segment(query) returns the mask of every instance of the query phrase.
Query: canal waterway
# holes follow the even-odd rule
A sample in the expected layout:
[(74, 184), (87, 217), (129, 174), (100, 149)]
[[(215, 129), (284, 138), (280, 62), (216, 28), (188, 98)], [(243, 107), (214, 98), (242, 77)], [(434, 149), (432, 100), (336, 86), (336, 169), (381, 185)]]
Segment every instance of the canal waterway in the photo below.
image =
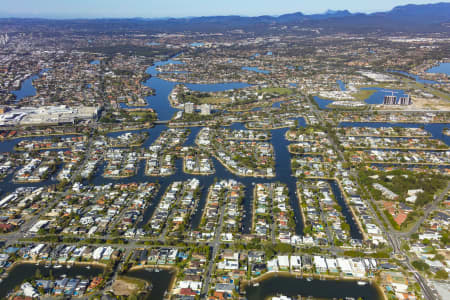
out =
[(246, 298), (249, 300), (258, 300), (265, 299), (282, 294), (296, 299), (297, 296), (304, 298), (310, 297), (322, 299), (345, 299), (349, 297), (356, 299), (360, 298), (367, 300), (379, 300), (383, 298), (379, 291), (375, 286), (368, 284), (364, 286), (358, 285), (356, 281), (339, 280), (320, 280), (316, 279), (309, 281), (304, 278), (296, 278), (292, 276), (278, 275), (274, 275), (268, 279), (261, 281), (259, 286), (247, 286), (246, 291)]
[(6, 278), (0, 283), (0, 298), (5, 298), (9, 292), (24, 282), (33, 278), (38, 270), (42, 277), (48, 279), (52, 276), (54, 280), (60, 279), (62, 275), (65, 275), (69, 278), (79, 277), (87, 279), (91, 279), (102, 274), (104, 270), (103, 268), (96, 266), (92, 266), (88, 269), (86, 266), (76, 265), (72, 266), (70, 269), (64, 266), (58, 269), (52, 268), (47, 268), (42, 265), (37, 266), (34, 264), (24, 263), (13, 267)]
[[(274, 147), (276, 168), (276, 177), (270, 179), (246, 177), (240, 177), (233, 174), (214, 158), (212, 159), (216, 173), (208, 176), (197, 176), (185, 174), (182, 169), (182, 159), (176, 160), (176, 171), (173, 175), (165, 177), (153, 177), (144, 175), (145, 167), (144, 161), (139, 164), (138, 172), (135, 176), (118, 180), (105, 178), (101, 175), (106, 164), (101, 166), (89, 183), (97, 185), (112, 183), (149, 182), (159, 181), (160, 190), (146, 211), (142, 220), (139, 225), (143, 226), (148, 222), (169, 184), (176, 180), (187, 180), (191, 178), (199, 179), (203, 188), (200, 201), (192, 217), (190, 225), (192, 229), (198, 228), (206, 201), (208, 189), (213, 183), (215, 178), (219, 179), (233, 179), (245, 185), (244, 215), (241, 229), (245, 233), (250, 233), (251, 227), (252, 195), (254, 185), (258, 183), (279, 182), (286, 184), (290, 192), (290, 203), (295, 215), (296, 224), (295, 233), (301, 235), (303, 231), (303, 224), (299, 205), (296, 194), (296, 178), (292, 176), (290, 160), (291, 156), (288, 151), (289, 142), (284, 138), (287, 128), (272, 131), (272, 137), (271, 142)], [(156, 96), (149, 96), (149, 104), (157, 112), (160, 119), (169, 119), (176, 110), (170, 107), (168, 96), (175, 84), (156, 77), (157, 73), (156, 68), (167, 63), (181, 63), (173, 60), (163, 62), (158, 62), (147, 70), (153, 76), (145, 84), (156, 90)], [(366, 126), (375, 127), (388, 126), (419, 127), (424, 126), (426, 130), (430, 131), (433, 137), (443, 140), (446, 144), (450, 146), (450, 138), (442, 134), (443, 128), (448, 128), (448, 124), (401, 124), (379, 123), (343, 123), (339, 126)], [(0, 183), (0, 188), (4, 194), (14, 191), (19, 186), (34, 186), (38, 187), (58, 183), (51, 178), (41, 183), (19, 184), (11, 182), (12, 174)], [(343, 207), (343, 212), (350, 226), (352, 239), (360, 239), (361, 235), (355, 222), (344, 202), (338, 201)], [(163, 130), (167, 129), (167, 125), (157, 125), (150, 129), (139, 130), (149, 132), (149, 137), (142, 146), (147, 149), (158, 137)], [(184, 146), (194, 146), (196, 137), (201, 128), (193, 126)], [(20, 139), (4, 141), (0, 143), (0, 152), (9, 152)], [(217, 85), (212, 84), (208, 88), (225, 89), (231, 86), (221, 84)], [(229, 127), (236, 130), (245, 128), (243, 124), (237, 123)], [(339, 187), (334, 187), (333, 191), (339, 201)], [(299, 118), (299, 126), (306, 126), (304, 118)], [(111, 133), (110, 136), (116, 136), (123, 133)]]
[(338, 84), (340, 89), (342, 90), (340, 91), (346, 91), (346, 86), (344, 82), (340, 80), (337, 80), (337, 84)]
[[(374, 87), (369, 87), (365, 88), (361, 88), (361, 90), (371, 90), (375, 92), (363, 101), (368, 104), (382, 104), (385, 96), (389, 95), (393, 95), (398, 97), (407, 96), (403, 90), (389, 89), (380, 88)], [(322, 109), (333, 109), (327, 106), (335, 101), (324, 99), (318, 96), (314, 96), (313, 98), (321, 110)], [(338, 80), (337, 82), (339, 86), (342, 91), (346, 91), (345, 85), (342, 81)]]
[(257, 67), (249, 67), (244, 66), (244, 67), (240, 68), (245, 71), (250, 71), (263, 74), (270, 74), (271, 72), (267, 70), (260, 69)]
[(382, 104), (384, 100), (384, 97), (388, 95), (392, 95), (397, 96), (397, 98), (401, 97), (406, 96), (405, 92), (402, 90), (388, 89), (373, 87), (369, 87), (371, 88), (361, 88), (361, 90), (374, 90), (375, 92), (370, 96), (368, 98), (364, 100), (367, 104)]
[[(143, 84), (155, 90), (155, 95), (146, 97), (147, 107), (151, 108), (157, 112), (159, 120), (170, 120), (172, 117), (178, 110), (172, 107), (168, 99), (170, 93), (179, 82), (175, 82), (164, 80), (158, 77), (158, 68), (165, 65), (172, 64), (184, 64), (183, 62), (171, 59), (164, 61), (159, 61), (145, 71), (152, 76)], [(252, 85), (240, 82), (232, 82), (230, 83), (206, 84), (184, 84), (190, 89), (194, 91), (205, 92), (215, 92), (245, 88)], [(121, 107), (126, 108), (132, 108), (122, 103), (121, 102)]]
[(12, 91), (12, 94), (14, 94), (16, 98), (15, 101), (17, 103), (21, 101), (23, 99), (27, 97), (31, 97), (36, 95), (36, 89), (33, 84), (33, 81), (37, 79), (43, 74), (49, 70), (47, 69), (43, 69), (43, 70), (38, 73), (40, 74), (36, 74), (32, 75), (23, 81), (20, 86), (20, 90)]
[[(106, 164), (101, 166), (89, 183), (97, 185), (112, 183), (149, 182), (159, 181), (160, 190), (146, 211), (142, 220), (139, 225), (143, 226), (148, 222), (169, 184), (176, 180), (187, 180), (191, 178), (199, 179), (203, 188), (200, 200), (191, 221), (190, 227), (195, 229), (199, 226), (206, 199), (208, 189), (213, 183), (215, 178), (219, 179), (233, 179), (245, 185), (244, 215), (242, 225), (242, 231), (250, 234), (251, 227), (252, 195), (254, 185), (258, 183), (279, 182), (286, 184), (290, 192), (290, 203), (295, 215), (296, 224), (295, 233), (301, 235), (303, 231), (303, 224), (299, 205), (296, 194), (296, 178), (292, 176), (290, 160), (291, 156), (288, 151), (289, 142), (284, 138), (287, 128), (283, 129), (272, 130), (272, 138), (270, 142), (274, 145), (276, 169), (276, 177), (270, 179), (246, 177), (240, 177), (233, 174), (214, 158), (212, 159), (216, 173), (208, 176), (197, 176), (185, 174), (182, 169), (182, 159), (176, 160), (176, 171), (173, 175), (165, 177), (153, 177), (144, 175), (145, 165), (142, 161), (135, 176), (118, 180), (105, 178), (101, 175)], [(177, 84), (156, 77), (157, 73), (156, 68), (169, 63), (181, 63), (173, 60), (158, 62), (147, 70), (153, 76), (145, 84), (156, 90), (156, 96), (149, 96), (149, 106), (155, 109), (160, 119), (169, 119), (176, 110), (171, 107), (168, 100), (168, 96), (175, 84)], [(401, 124), (379, 123), (343, 123), (339, 126), (369, 126), (373, 127), (390, 126), (415, 127), (424, 126), (426, 130), (430, 131), (434, 138), (439, 138), (450, 146), (450, 138), (442, 134), (443, 128), (448, 128), (448, 124)], [(0, 183), (0, 188), (4, 194), (14, 191), (19, 186), (34, 186), (38, 187), (58, 183), (51, 178), (41, 183), (19, 184), (11, 182), (12, 174)], [(167, 125), (157, 125), (150, 129), (139, 130), (149, 132), (149, 137), (142, 146), (147, 149), (158, 137), (163, 130), (167, 129)], [(345, 203), (339, 203), (344, 207), (343, 212), (351, 228), (351, 237), (359, 240), (360, 234), (353, 218), (345, 207)], [(9, 152), (20, 139), (0, 142), (0, 152)], [(184, 146), (193, 146), (200, 127), (193, 127)], [(222, 84), (216, 85), (212, 84), (207, 88), (225, 89), (236, 85), (231, 86)], [(245, 129), (244, 125), (237, 123), (232, 125), (230, 129)], [(300, 126), (306, 126), (304, 118), (299, 118)], [(339, 190), (333, 189), (338, 199), (339, 197)], [(123, 133), (111, 133), (110, 136), (116, 136)]]
[(415, 80), (416, 80), (416, 82), (424, 84), (438, 84), (439, 82), (432, 80), (430, 80), (424, 79), (417, 75), (411, 74), (407, 72), (403, 71), (391, 70), (390, 72), (401, 74), (405, 76), (409, 77)]
[(175, 277), (175, 272), (173, 271), (162, 269), (156, 271), (150, 268), (142, 269), (130, 271), (125, 276), (139, 279), (144, 280), (149, 283), (152, 287), (150, 292), (142, 299), (155, 300), (160, 300), (164, 299), (164, 294), (168, 291), (170, 283), (172, 282), (174, 275)]
[(446, 62), (448, 63), (442, 63), (437, 66), (431, 68), (426, 71), (428, 73), (438, 73), (450, 75), (450, 63)]
[[(171, 182), (198, 178), (203, 188), (200, 201), (191, 219), (190, 228), (194, 229), (198, 228), (206, 201), (208, 189), (213, 183), (215, 179), (233, 179), (245, 185), (244, 215), (241, 228), (243, 233), (250, 233), (254, 184), (258, 183), (279, 182), (286, 184), (290, 193), (290, 204), (294, 212), (296, 223), (295, 234), (303, 235), (303, 224), (296, 192), (296, 185), (297, 179), (291, 175), (291, 156), (288, 151), (289, 142), (284, 137), (288, 128), (271, 130), (272, 136), (270, 143), (274, 146), (276, 170), (276, 177), (271, 179), (247, 177), (240, 177), (233, 174), (214, 158), (212, 159), (216, 173), (209, 176), (195, 176), (184, 173), (182, 169), (182, 159), (176, 159), (176, 171), (173, 175), (165, 177), (152, 177), (144, 175), (145, 163), (141, 161), (137, 174), (133, 177), (117, 180), (104, 178), (102, 174), (106, 163), (102, 165), (89, 183), (97, 185), (112, 183), (151, 182), (159, 182), (160, 190), (145, 212), (142, 220), (139, 224), (140, 228), (147, 224), (162, 196)], [(376, 290), (373, 286), (358, 286), (355, 282), (327, 281), (314, 280), (310, 282), (290, 277), (276, 277), (263, 281), (259, 287), (247, 287), (247, 299), (263, 299), (268, 296), (281, 293), (293, 296), (297, 295), (312, 296), (321, 298), (362, 297), (366, 299), (379, 299)], [(155, 90), (156, 95), (147, 98), (150, 107), (156, 111), (160, 120), (169, 120), (177, 110), (171, 107), (168, 100), (169, 93), (177, 83), (167, 81), (157, 77), (157, 67), (170, 63), (181, 63), (173, 60), (158, 62), (146, 71), (153, 76), (144, 83)], [(153, 289), (150, 295), (151, 299), (161, 299), (167, 289), (172, 274), (166, 271), (154, 272), (143, 269), (131, 272), (127, 275), (152, 282)], [(351, 123), (340, 123), (340, 126), (358, 126), (380, 127), (384, 126), (423, 127), (431, 133), (433, 138), (438, 138), (450, 146), (450, 138), (442, 134), (443, 128), (449, 128), (449, 124)], [(0, 291), (9, 290), (34, 274), (38, 267), (45, 276), (47, 268), (26, 264), (15, 267), (0, 286)], [(361, 233), (346, 204), (336, 182), (331, 182), (331, 186), (338, 202), (343, 208), (343, 213), (350, 226), (350, 231), (352, 239), (361, 239)], [(12, 174), (0, 183), (0, 188), (3, 196), (21, 186), (34, 186), (38, 187), (58, 183), (51, 178), (41, 183), (25, 184), (12, 183)], [(88, 270), (83, 267), (74, 267), (70, 270), (63, 268), (52, 271), (55, 276), (65, 274), (69, 276), (94, 276), (103, 270), (92, 268)], [(187, 85), (194, 90), (213, 91), (241, 88), (249, 85), (238, 83), (227, 84), (193, 85)], [(167, 125), (157, 125), (150, 129), (139, 130), (149, 132), (149, 138), (144, 142), (143, 147), (148, 148), (158, 137), (163, 130), (167, 129)], [(193, 127), (184, 146), (195, 146), (195, 138), (202, 127)], [(0, 152), (9, 152), (20, 139), (0, 142)], [(245, 128), (243, 124), (235, 123), (229, 128), (237, 130)], [(306, 126), (305, 119), (299, 118), (299, 126)], [(123, 133), (111, 133), (110, 136), (116, 136)], [(385, 93), (381, 90), (376, 92)]]

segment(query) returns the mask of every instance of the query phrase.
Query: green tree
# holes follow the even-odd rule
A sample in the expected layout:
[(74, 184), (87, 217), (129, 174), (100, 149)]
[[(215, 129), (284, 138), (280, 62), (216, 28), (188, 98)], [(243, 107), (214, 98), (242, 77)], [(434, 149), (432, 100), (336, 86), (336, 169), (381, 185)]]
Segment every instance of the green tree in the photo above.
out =
[(436, 278), (439, 279), (445, 280), (448, 279), (448, 273), (443, 269), (441, 269), (437, 271), (435, 275)]

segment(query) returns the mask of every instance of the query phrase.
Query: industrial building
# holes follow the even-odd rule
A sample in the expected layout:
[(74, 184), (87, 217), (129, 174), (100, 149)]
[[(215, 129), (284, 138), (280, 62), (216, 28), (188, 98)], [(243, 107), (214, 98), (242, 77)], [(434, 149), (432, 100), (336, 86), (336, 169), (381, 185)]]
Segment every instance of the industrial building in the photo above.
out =
[(2, 109), (3, 113), (0, 113), (0, 126), (34, 125), (49, 124), (61, 124), (74, 123), (79, 120), (94, 120), (98, 115), (99, 108), (82, 106), (78, 107), (70, 107), (63, 105), (58, 106), (47, 106), (38, 108), (32, 107), (27, 107), (7, 109)]

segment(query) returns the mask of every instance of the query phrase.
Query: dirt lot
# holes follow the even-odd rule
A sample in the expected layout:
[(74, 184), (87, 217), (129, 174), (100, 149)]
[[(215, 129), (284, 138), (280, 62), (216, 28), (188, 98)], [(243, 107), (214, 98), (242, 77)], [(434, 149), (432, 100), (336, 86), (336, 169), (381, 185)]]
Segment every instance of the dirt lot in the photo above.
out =
[(117, 279), (113, 284), (112, 287), (113, 291), (116, 296), (128, 296), (134, 293), (139, 290), (139, 288), (137, 284), (121, 279)]
[(413, 104), (409, 106), (387, 105), (383, 105), (376, 108), (382, 110), (397, 110), (401, 111), (418, 110), (433, 110), (450, 111), (450, 102), (444, 99), (432, 98), (432, 99), (413, 97), (412, 96)]

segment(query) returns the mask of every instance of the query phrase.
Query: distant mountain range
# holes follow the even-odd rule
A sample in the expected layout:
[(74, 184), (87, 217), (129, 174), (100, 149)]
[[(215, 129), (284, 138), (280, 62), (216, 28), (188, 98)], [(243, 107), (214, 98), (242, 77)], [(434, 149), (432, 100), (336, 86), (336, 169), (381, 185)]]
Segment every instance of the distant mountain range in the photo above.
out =
[(111, 30), (139, 30), (151, 32), (171, 32), (188, 31), (211, 32), (222, 32), (228, 30), (242, 29), (250, 31), (264, 31), (280, 27), (294, 26), (308, 28), (320, 28), (324, 31), (331, 32), (352, 32), (357, 33), (377, 31), (402, 32), (450, 32), (450, 3), (439, 3), (435, 4), (398, 6), (387, 12), (379, 12), (370, 14), (358, 13), (352, 13), (347, 10), (334, 11), (330, 10), (322, 14), (306, 15), (300, 12), (275, 16), (246, 17), (242, 16), (217, 16), (182, 18), (152, 19), (139, 18), (127, 19), (53, 20), (33, 19), (20, 19), (8, 18), (0, 19), (0, 24), (16, 22), (33, 23), (39, 22), (56, 23), (53, 25), (62, 25), (77, 28), (86, 28), (103, 30), (107, 28)]
[[(330, 10), (323, 14), (318, 14), (306, 15), (300, 12), (282, 15), (277, 17), (271, 16), (246, 17), (238, 16), (225, 16), (170, 19), (165, 21), (174, 24), (188, 24), (192, 25), (205, 23), (214, 24), (221, 24), (227, 27), (244, 27), (259, 24), (274, 24), (316, 26), (335, 27), (338, 29), (348, 29), (350, 25), (354, 30), (381, 27), (379, 28), (404, 30), (413, 29), (414, 31), (425, 25), (426, 29), (430, 27), (438, 27), (442, 26), (446, 27), (444, 23), (450, 23), (450, 3), (438, 3), (436, 4), (412, 5), (398, 6), (387, 12), (379, 12), (370, 14), (358, 13), (352, 13), (347, 10), (334, 11)], [(357, 27), (362, 25), (362, 28)]]

